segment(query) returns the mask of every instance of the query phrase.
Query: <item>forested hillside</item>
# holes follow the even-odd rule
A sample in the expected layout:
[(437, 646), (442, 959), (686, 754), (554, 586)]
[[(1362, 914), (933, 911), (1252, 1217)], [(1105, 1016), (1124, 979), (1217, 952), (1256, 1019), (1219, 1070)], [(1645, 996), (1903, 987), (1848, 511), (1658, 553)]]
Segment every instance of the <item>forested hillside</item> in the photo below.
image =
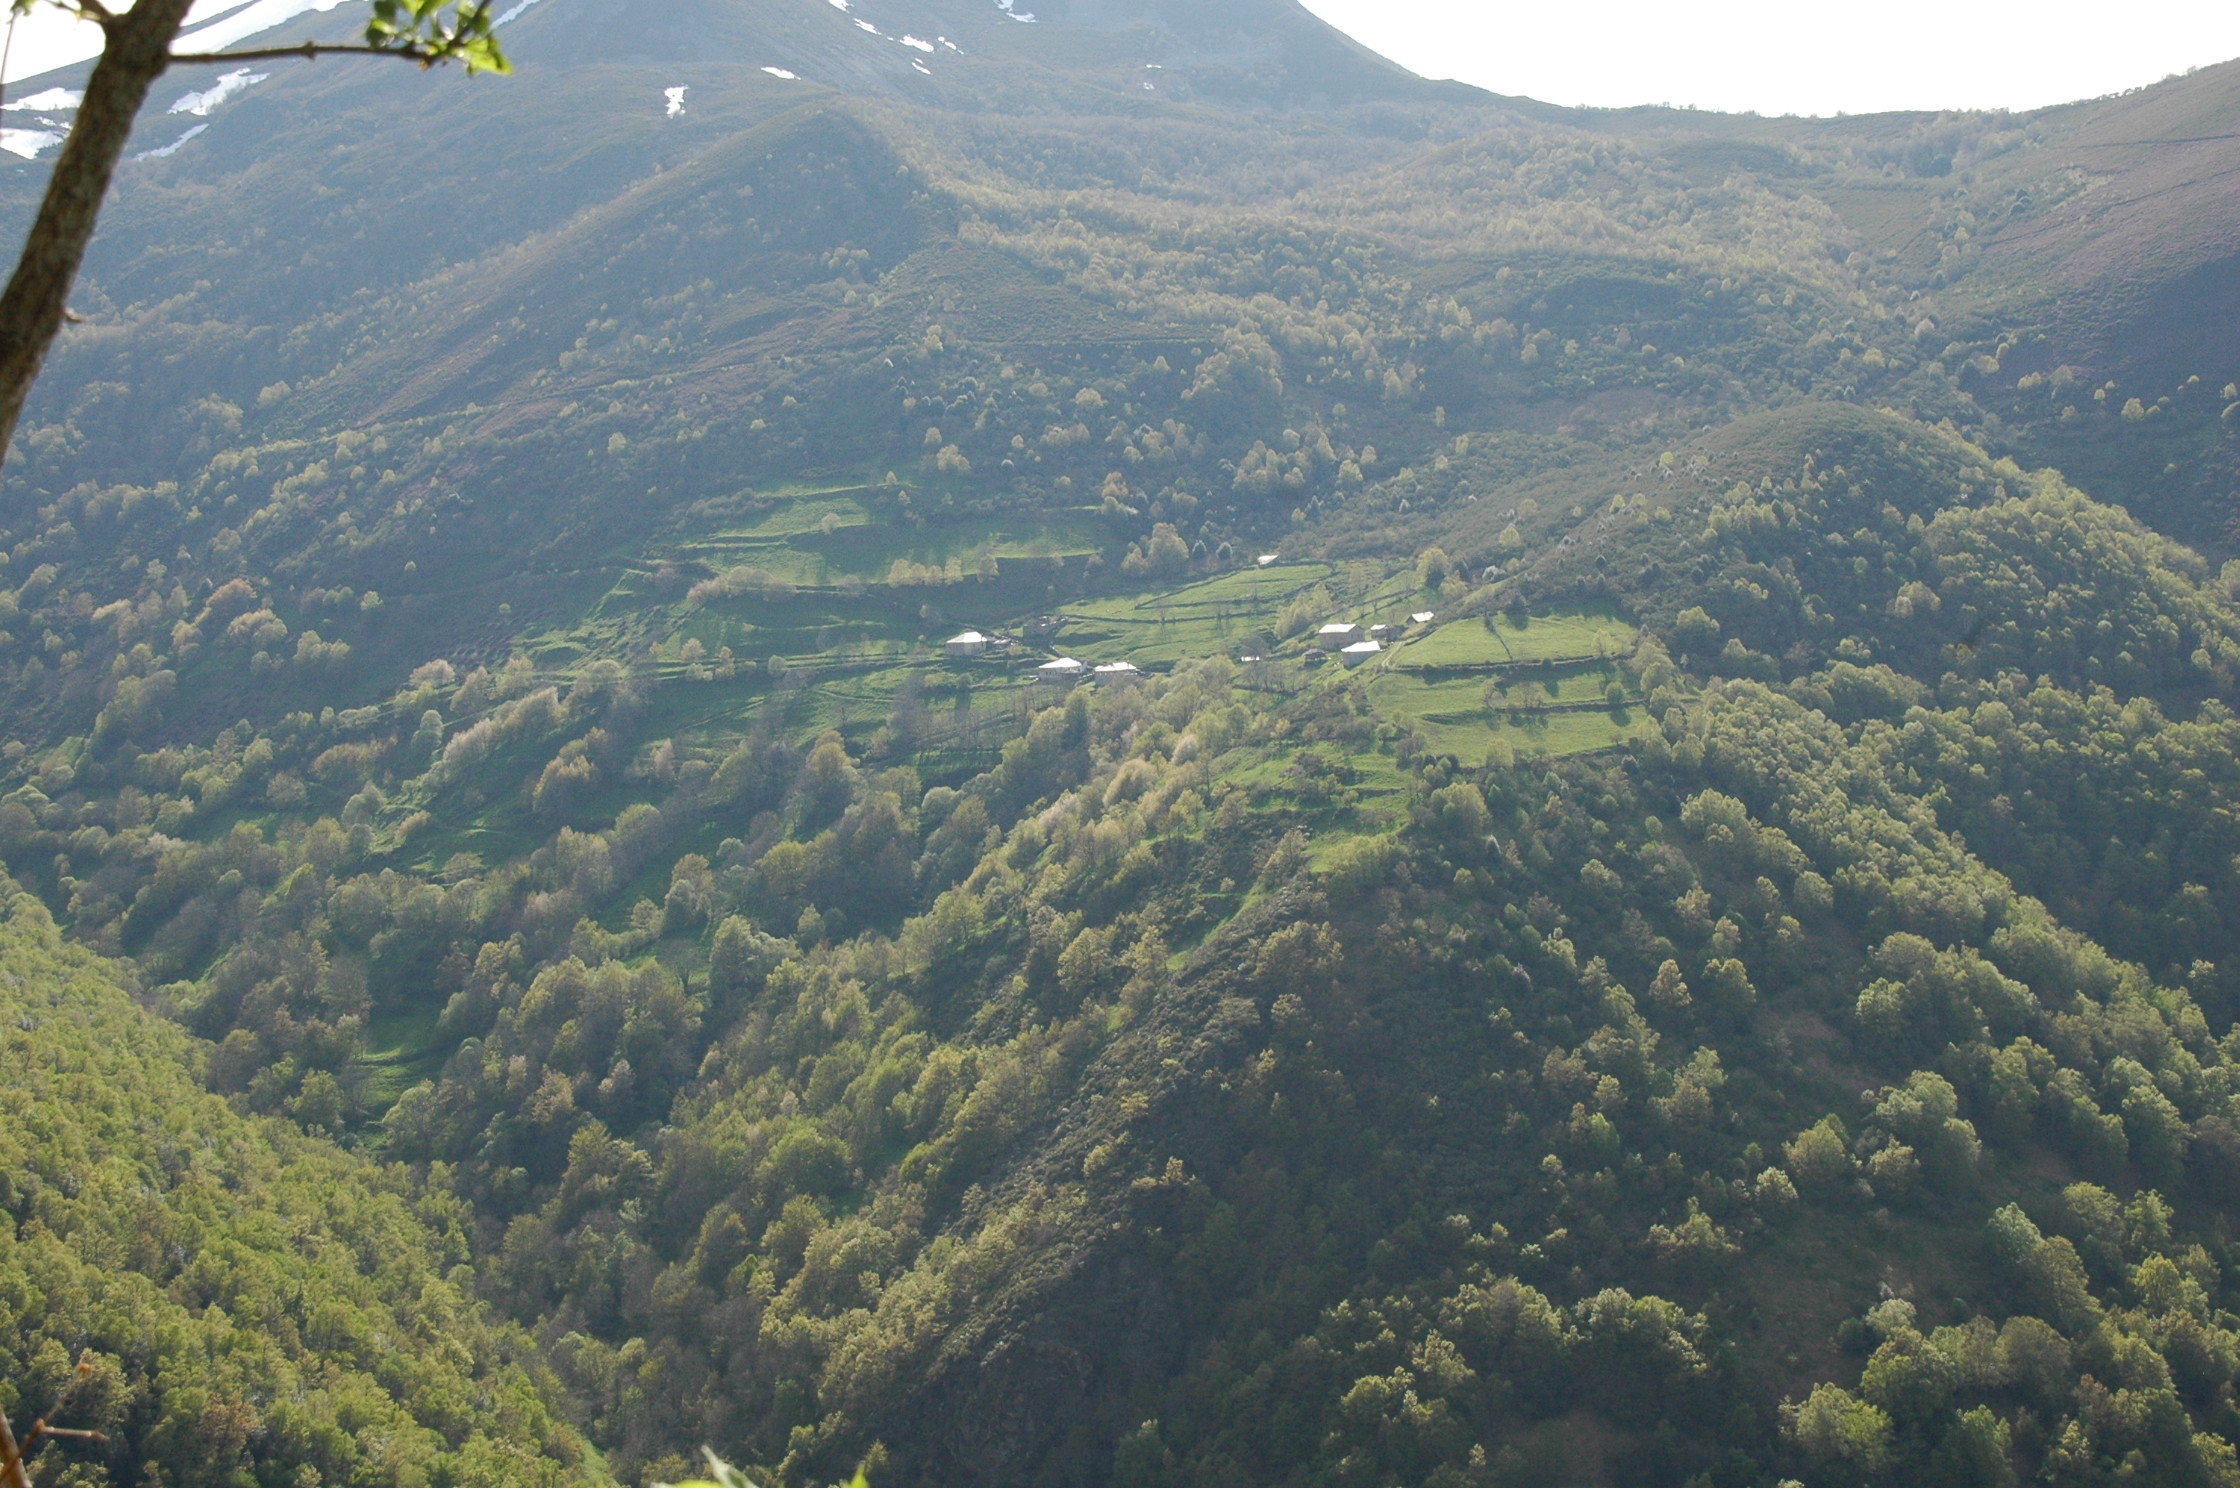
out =
[(442, 1174), (378, 1166), (320, 1140), (340, 1113), (300, 1109), (309, 1136), (286, 1123), (244, 1118), (202, 1087), (203, 1056), (187, 1036), (136, 1006), (114, 971), (63, 941), (37, 899), (11, 892), (0, 929), (0, 1006), (9, 1076), (0, 1094), (0, 1402), (11, 1417), (105, 1433), (107, 1445), (49, 1447), (37, 1461), (40, 1484), (444, 1483), (476, 1488), (602, 1481), (593, 1453), (551, 1408), (537, 1351), (476, 1297), (468, 1213)]
[[(0, 852), (14, 883), (0, 955), (21, 1079), (0, 1096), (0, 1405), (111, 1436), (38, 1459), (45, 1485), (655, 1483), (689, 1476), (704, 1444), (773, 1482), (1449, 1485), (2240, 1484), (2240, 578), (2231, 526), (2240, 353), (2198, 328), (2229, 265), (2220, 172), (2231, 69), (2042, 114), (1799, 121), (1558, 110), (1410, 78), (1291, 7), (778, 0), (543, 0), (504, 32), (521, 77), (457, 87), (339, 63), (245, 82), (187, 125), (151, 107), (66, 334), (0, 483)], [(19, 217), (42, 167), (7, 165), (0, 204)]]

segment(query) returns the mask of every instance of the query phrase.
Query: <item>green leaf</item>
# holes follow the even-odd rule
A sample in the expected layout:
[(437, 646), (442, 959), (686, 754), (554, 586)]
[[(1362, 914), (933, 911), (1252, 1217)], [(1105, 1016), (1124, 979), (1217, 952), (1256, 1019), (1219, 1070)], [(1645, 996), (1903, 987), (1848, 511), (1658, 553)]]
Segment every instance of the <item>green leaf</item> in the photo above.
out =
[(510, 74), (512, 69), (497, 40), (491, 0), (375, 0), (365, 34), (366, 44), (417, 60), (427, 67), (458, 60), (472, 73)]

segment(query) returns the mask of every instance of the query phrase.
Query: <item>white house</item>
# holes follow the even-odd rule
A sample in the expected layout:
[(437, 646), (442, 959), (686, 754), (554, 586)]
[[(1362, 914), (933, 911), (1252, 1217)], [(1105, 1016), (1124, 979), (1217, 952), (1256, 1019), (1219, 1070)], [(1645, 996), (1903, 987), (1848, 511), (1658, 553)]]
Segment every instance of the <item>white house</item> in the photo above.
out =
[(1140, 670), (1132, 663), (1125, 661), (1119, 661), (1095, 666), (1094, 674), (1098, 680), (1120, 680), (1131, 679), (1141, 676)]
[(1393, 627), (1388, 624), (1379, 623), (1371, 626), (1368, 633), (1371, 640), (1382, 642), (1388, 640), (1393, 632)]
[(1317, 634), (1317, 643), (1329, 649), (1339, 649), (1363, 639), (1361, 627), (1354, 622), (1332, 621), (1321, 626)]
[(1415, 625), (1425, 625), (1431, 623), (1435, 618), (1435, 612), (1426, 611), (1412, 613), (1409, 618), (1411, 623)]
[(1342, 663), (1350, 668), (1356, 667), (1382, 652), (1383, 646), (1376, 640), (1362, 640), (1344, 647), (1339, 653)]
[(1056, 683), (1069, 683), (1079, 680), (1087, 670), (1083, 663), (1073, 658), (1061, 656), (1036, 668), (1036, 676), (1042, 681)]
[(1274, 565), (1279, 561), (1280, 554), (1258, 554), (1255, 561), (1257, 567), (1264, 568)]
[(989, 638), (979, 632), (969, 630), (949, 639), (945, 644), (946, 654), (950, 659), (962, 659), (980, 656), (990, 647)]

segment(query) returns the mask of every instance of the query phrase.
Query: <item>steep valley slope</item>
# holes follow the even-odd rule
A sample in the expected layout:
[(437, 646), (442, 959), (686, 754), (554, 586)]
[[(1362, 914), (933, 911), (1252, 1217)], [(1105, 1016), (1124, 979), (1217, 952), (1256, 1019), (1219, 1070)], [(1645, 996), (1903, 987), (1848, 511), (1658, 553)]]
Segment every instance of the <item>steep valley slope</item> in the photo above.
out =
[[(284, 63), (185, 114), (159, 89), (0, 487), (0, 980), (25, 1081), (0, 1093), (0, 1405), (111, 1434), (40, 1456), (42, 1484), (414, 1484), (676, 1480), (707, 1445), (776, 1482), (1442, 1484), (2240, 1484), (2240, 566), (2235, 566), (2234, 65), (2045, 112), (1807, 120), (1555, 108), (1414, 78), (1279, 0), (1210, 7), (1153, 0), (539, 0), (506, 25), (510, 81)], [(10, 160), (0, 210), (25, 221), (44, 167)]]

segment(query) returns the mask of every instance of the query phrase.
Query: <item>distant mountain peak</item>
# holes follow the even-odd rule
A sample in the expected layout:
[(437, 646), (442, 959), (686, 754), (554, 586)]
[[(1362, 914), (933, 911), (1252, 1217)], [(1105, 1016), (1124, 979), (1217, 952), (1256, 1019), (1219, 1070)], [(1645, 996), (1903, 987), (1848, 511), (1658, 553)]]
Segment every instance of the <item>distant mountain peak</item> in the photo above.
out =
[[(1430, 97), (1453, 86), (1426, 82), (1347, 38), (1292, 0), (1239, 0), (1214, 6), (1175, 0), (795, 0), (675, 0), (655, 10), (621, 0), (534, 0), (513, 10), (506, 41), (523, 63), (738, 63), (849, 91), (971, 106), (991, 87), (1007, 98), (1036, 76), (1051, 84), (1090, 83), (1123, 91), (1281, 107), (1341, 104), (1373, 98)], [(1160, 78), (1120, 77), (1140, 69), (1164, 72)]]

